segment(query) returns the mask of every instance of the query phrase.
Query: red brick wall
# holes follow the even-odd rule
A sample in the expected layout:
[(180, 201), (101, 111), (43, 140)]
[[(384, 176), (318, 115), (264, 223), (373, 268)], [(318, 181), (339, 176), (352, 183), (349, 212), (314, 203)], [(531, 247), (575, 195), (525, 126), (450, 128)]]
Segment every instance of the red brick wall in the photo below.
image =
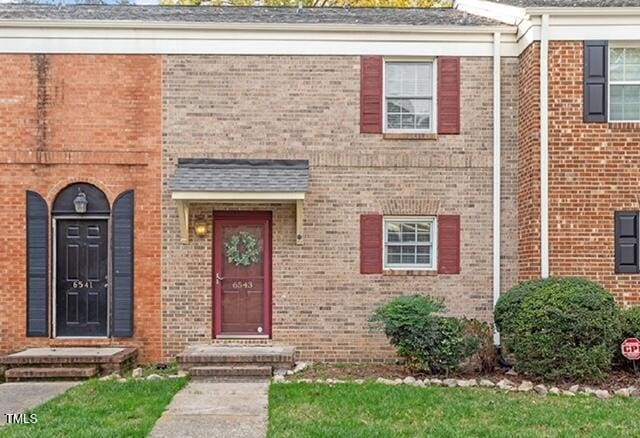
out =
[(161, 57), (151, 56), (28, 55), (0, 55), (0, 187), (0, 243), (0, 354), (27, 346), (62, 345), (85, 345), (89, 341), (65, 341), (42, 338), (26, 338), (25, 239), (25, 190), (34, 190), (41, 194), (50, 205), (60, 189), (72, 182), (87, 181), (99, 186), (112, 202), (119, 193), (128, 189), (136, 190), (135, 336), (131, 338), (89, 342), (94, 344), (132, 345), (140, 347), (142, 361), (155, 361), (161, 359), (160, 280), (161, 225), (160, 221), (161, 83)]
[(626, 304), (640, 304), (640, 275), (616, 275), (614, 271), (614, 214), (615, 210), (640, 209), (638, 196), (640, 184), (640, 124), (631, 124), (583, 123), (583, 43), (579, 41), (565, 42), (551, 42), (550, 47), (549, 89), (550, 189), (550, 267), (552, 275), (576, 275), (588, 277), (600, 283), (614, 293), (619, 302)]
[(518, 149), (519, 153), (518, 170), (519, 187), (518, 192), (518, 239), (519, 273), (520, 280), (540, 277), (540, 130), (539, 43), (533, 43), (520, 55), (519, 70), (519, 100)]

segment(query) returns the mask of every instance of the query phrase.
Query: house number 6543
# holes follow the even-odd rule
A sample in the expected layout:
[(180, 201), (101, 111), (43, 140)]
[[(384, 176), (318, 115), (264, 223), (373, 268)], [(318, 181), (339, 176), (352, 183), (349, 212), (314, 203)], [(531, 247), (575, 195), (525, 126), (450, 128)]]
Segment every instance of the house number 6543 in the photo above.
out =
[(93, 286), (93, 282), (91, 281), (87, 281), (75, 280), (72, 285), (74, 289), (85, 288), (92, 288)]

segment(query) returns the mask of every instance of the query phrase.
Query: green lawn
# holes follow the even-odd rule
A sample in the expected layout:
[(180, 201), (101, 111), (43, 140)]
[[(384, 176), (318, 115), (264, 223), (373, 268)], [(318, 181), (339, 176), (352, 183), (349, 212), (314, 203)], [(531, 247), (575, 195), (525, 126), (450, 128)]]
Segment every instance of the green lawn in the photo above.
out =
[(130, 380), (126, 382), (92, 380), (73, 388), (62, 395), (31, 411), (37, 414), (38, 422), (34, 424), (8, 426), (0, 429), (0, 438), (11, 437), (67, 437), (71, 438), (98, 437), (145, 437), (151, 430), (156, 421), (172, 398), (186, 383), (186, 378), (149, 381), (145, 380)]
[(296, 437), (486, 437), (571, 437), (582, 436), (611, 437), (638, 436), (637, 419), (640, 414), (640, 399), (627, 399), (615, 398), (604, 401), (585, 396), (551, 396), (541, 397), (534, 394), (503, 393), (495, 390), (460, 388), (393, 386), (374, 383), (329, 385), (317, 384), (294, 383), (271, 385), (269, 411), (269, 438)]

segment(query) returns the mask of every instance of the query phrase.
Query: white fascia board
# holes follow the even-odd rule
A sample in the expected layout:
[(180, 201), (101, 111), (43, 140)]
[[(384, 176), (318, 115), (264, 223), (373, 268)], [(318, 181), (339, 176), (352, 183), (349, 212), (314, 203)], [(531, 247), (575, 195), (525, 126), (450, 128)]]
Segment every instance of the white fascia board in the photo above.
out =
[(172, 199), (179, 201), (192, 202), (201, 202), (216, 201), (231, 202), (254, 201), (262, 201), (266, 202), (275, 201), (288, 201), (292, 202), (305, 199), (305, 192), (219, 192), (197, 191), (176, 191), (172, 193)]
[(470, 14), (492, 19), (511, 25), (517, 25), (526, 17), (526, 9), (510, 5), (500, 4), (484, 0), (456, 0), (454, 4), (455, 8)]
[(451, 55), (456, 56), (492, 56), (493, 34), (489, 30), (501, 29), (503, 56), (517, 56), (516, 28), (511, 26), (497, 27), (475, 27), (471, 29), (461, 26), (454, 28), (398, 27), (393, 28), (370, 26), (366, 30), (361, 26), (344, 29), (320, 29), (288, 27), (258, 26), (240, 28), (229, 26), (190, 28), (182, 26), (163, 27), (143, 26), (136, 28), (124, 26), (109, 28), (92, 23), (92, 26), (83, 27), (74, 22), (72, 26), (55, 23), (51, 26), (28, 27), (23, 24), (9, 27), (6, 22), (0, 22), (0, 53), (74, 53), (119, 54), (241, 54), (342, 55), (427, 56)]

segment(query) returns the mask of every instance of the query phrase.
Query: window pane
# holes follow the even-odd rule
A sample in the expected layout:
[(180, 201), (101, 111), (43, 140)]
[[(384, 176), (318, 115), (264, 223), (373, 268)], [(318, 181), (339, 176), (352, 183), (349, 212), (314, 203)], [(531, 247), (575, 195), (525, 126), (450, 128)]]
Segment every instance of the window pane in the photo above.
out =
[(610, 81), (640, 81), (640, 48), (614, 48), (610, 50), (610, 58), (609, 62), (610, 72)]
[(386, 63), (385, 72), (385, 92), (387, 97), (432, 97), (433, 65), (431, 62), (417, 63), (391, 63)]
[(431, 247), (430, 245), (428, 246), (419, 246), (417, 249), (417, 263), (422, 264), (431, 264)]
[(429, 130), (431, 127), (431, 117), (432, 99), (408, 99), (387, 99), (387, 128), (393, 129), (416, 130)]
[(635, 121), (640, 120), (640, 85), (612, 85), (610, 90), (611, 108), (610, 119), (616, 121), (621, 121), (628, 120)]
[(401, 263), (401, 247), (399, 246), (395, 246), (389, 245), (387, 248), (387, 263), (392, 264), (397, 264)]
[(400, 242), (401, 238), (400, 227), (398, 224), (394, 223), (387, 223), (387, 241), (390, 242)]
[(416, 256), (416, 247), (412, 246), (403, 246), (402, 249), (402, 263), (405, 264), (415, 264)]

